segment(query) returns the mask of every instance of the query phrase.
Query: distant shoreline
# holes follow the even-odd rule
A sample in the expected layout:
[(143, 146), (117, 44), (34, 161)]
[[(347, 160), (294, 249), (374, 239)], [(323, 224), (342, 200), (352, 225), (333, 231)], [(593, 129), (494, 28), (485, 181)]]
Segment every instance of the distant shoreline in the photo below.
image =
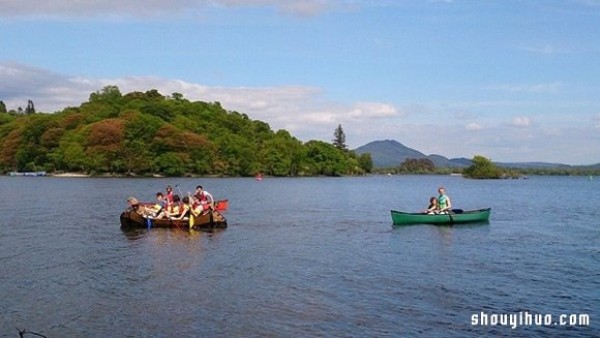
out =
[(75, 177), (90, 177), (90, 175), (81, 173), (72, 172), (68, 172), (66, 173), (62, 173), (54, 174), (56, 173), (49, 174), (49, 176), (54, 177), (70, 177), (68, 178)]

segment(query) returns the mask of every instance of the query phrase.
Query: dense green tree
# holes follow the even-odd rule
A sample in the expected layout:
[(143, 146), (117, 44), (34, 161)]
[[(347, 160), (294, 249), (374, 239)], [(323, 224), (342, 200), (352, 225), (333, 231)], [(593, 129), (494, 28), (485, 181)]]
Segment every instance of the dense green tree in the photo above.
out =
[(95, 102), (100, 103), (119, 104), (122, 97), (122, 94), (117, 86), (111, 85), (112, 86), (107, 86), (102, 89), (91, 94), (90, 93), (89, 102), (93, 103)]
[(154, 164), (154, 168), (159, 172), (163, 173), (169, 176), (182, 176), (185, 172), (185, 168), (184, 164), (182, 160), (178, 154), (172, 152), (168, 152), (162, 154), (155, 158)]
[(305, 144), (308, 148), (307, 155), (307, 159), (311, 165), (312, 173), (317, 175), (338, 176), (349, 172), (354, 168), (349, 168), (344, 151), (331, 144), (325, 142), (312, 140)]
[(463, 174), (465, 177), (479, 179), (494, 179), (501, 178), (502, 172), (491, 160), (485, 157), (480, 155), (476, 155), (472, 160), (472, 165), (465, 169), (464, 168)]
[(7, 113), (7, 109), (5, 104), (1, 99), (0, 101), (0, 113)]
[(358, 156), (358, 163), (360, 167), (365, 173), (369, 173), (372, 171), (373, 167), (373, 161), (370, 153), (363, 153)]
[(399, 172), (414, 173), (431, 173), (435, 171), (435, 167), (434, 163), (430, 160), (426, 158), (416, 159), (407, 159), (400, 165)]

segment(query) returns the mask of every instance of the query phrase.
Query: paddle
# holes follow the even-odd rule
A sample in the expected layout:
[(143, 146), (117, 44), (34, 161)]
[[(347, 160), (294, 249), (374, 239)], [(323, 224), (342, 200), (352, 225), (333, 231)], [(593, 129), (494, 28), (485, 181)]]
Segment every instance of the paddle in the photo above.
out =
[(452, 212), (452, 210), (447, 210), (447, 213), (449, 217), (451, 225), (452, 224), (454, 224), (454, 221), (451, 214)]
[(175, 185), (179, 192), (181, 198), (183, 198), (183, 194), (181, 190), (182, 189), (180, 189), (178, 184)]
[(189, 228), (192, 229), (194, 224), (194, 212), (193, 214), (191, 199), (188, 203), (188, 205), (189, 211), (188, 209), (189, 215)]

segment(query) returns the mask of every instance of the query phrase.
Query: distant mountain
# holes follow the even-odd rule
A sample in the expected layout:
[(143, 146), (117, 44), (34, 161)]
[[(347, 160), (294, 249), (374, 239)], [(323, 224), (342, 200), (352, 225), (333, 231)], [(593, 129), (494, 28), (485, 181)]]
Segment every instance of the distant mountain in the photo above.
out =
[(465, 167), (471, 164), (471, 160), (461, 159), (451, 160), (443, 156), (434, 154), (432, 155), (426, 155), (421, 152), (406, 146), (395, 140), (383, 140), (379, 141), (374, 141), (353, 150), (358, 154), (370, 153), (372, 158), (374, 167), (377, 168), (387, 168), (400, 166), (406, 159), (428, 159), (432, 161), (436, 167)]
[[(371, 142), (354, 150), (357, 154), (370, 153), (373, 161), (374, 168), (382, 168), (399, 167), (406, 159), (421, 159), (426, 158), (432, 161), (436, 167), (467, 167), (471, 165), (472, 161), (466, 158), (457, 158), (449, 159), (441, 155), (434, 154), (430, 155), (426, 155), (419, 151), (408, 147), (395, 140), (382, 140)], [(495, 164), (501, 167), (526, 169), (547, 168), (567, 168), (596, 169), (600, 168), (600, 163), (583, 166), (574, 166), (558, 163), (536, 162), (495, 162)]]

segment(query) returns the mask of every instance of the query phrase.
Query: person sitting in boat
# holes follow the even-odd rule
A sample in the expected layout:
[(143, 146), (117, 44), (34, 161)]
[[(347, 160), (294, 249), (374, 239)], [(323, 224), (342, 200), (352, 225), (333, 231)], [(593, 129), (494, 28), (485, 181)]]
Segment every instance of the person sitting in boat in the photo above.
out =
[(167, 202), (162, 192), (157, 192), (156, 195), (156, 204), (146, 207), (147, 213), (153, 217), (158, 218), (163, 218), (167, 209)]
[(186, 219), (189, 209), (189, 201), (188, 197), (184, 197), (183, 202), (179, 196), (176, 193), (173, 197), (173, 203), (170, 208), (167, 214), (168, 218), (173, 219)]
[(203, 207), (204, 211), (210, 208), (214, 208), (214, 199), (212, 195), (208, 191), (204, 190), (202, 186), (198, 185), (195, 192), (194, 196), (196, 196), (200, 202), (200, 203)]
[(190, 205), (190, 213), (195, 217), (197, 217), (203, 214), (204, 210), (203, 206), (200, 201), (198, 197), (195, 195), (191, 196), (192, 202)]
[(428, 206), (424, 213), (429, 214), (436, 214), (439, 212), (438, 207), (438, 202), (436, 197), (430, 197)]
[(444, 213), (446, 214), (451, 212), (452, 206), (450, 198), (446, 195), (446, 192), (444, 187), (439, 187), (438, 190), (439, 195), (437, 199), (438, 209), (438, 213)]
[(174, 193), (172, 187), (169, 185), (167, 185), (166, 190), (166, 197), (165, 195), (167, 205), (171, 205), (174, 201)]
[(142, 214), (142, 210), (140, 208), (139, 201), (134, 197), (128, 197), (127, 199), (128, 205), (128, 209), (129, 211), (133, 211), (137, 213)]

